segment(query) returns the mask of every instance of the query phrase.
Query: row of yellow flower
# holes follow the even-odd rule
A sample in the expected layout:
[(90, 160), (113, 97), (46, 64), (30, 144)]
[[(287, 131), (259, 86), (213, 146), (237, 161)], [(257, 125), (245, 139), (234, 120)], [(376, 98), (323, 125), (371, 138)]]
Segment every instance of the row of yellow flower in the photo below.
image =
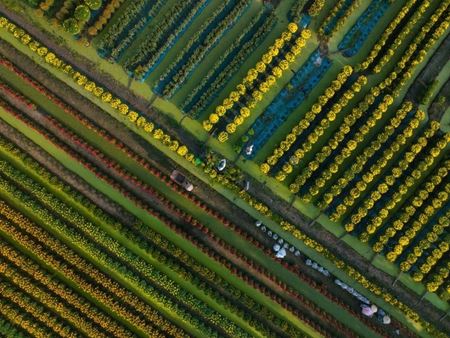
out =
[[(22, 285), (23, 289), (30, 289), (28, 293), (42, 294), (43, 292), (47, 293), (48, 301), (56, 307), (60, 309), (62, 316), (73, 322), (82, 332), (92, 337), (108, 337), (102, 331), (98, 329), (97, 325), (101, 325), (105, 329), (111, 328), (110, 332), (121, 333), (124, 337), (128, 332), (113, 320), (91, 304), (86, 299), (74, 292), (55, 278), (51, 278), (49, 273), (41, 269), (36, 268), (37, 266), (30, 261), (24, 262), (19, 266), (10, 261), (6, 262), (2, 252), (2, 262), (0, 262), (0, 275), (5, 275), (17, 284)], [(0, 226), (5, 224), (6, 220), (0, 220)], [(27, 276), (27, 271), (29, 276), (33, 273), (31, 278)], [(44, 287), (36, 287), (41, 284)]]
[[(394, 96), (398, 96), (401, 89), (412, 76), (418, 65), (424, 62), (426, 56), (430, 50), (444, 34), (447, 30), (450, 24), (449, 18), (447, 15), (447, 19), (440, 23), (440, 25), (435, 28), (428, 40), (424, 40), (427, 35), (434, 26), (429, 23), (427, 23), (416, 36), (413, 41), (397, 63), (395, 68), (387, 78), (379, 84), (381, 89), (390, 86), (395, 79), (401, 75), (399, 82), (392, 92)], [(408, 64), (408, 69), (402, 73), (402, 71)], [(423, 47), (417, 52), (417, 48), (423, 45)], [(417, 54), (412, 60), (411, 57), (416, 53)]]
[[(394, 70), (377, 86), (371, 89), (372, 98), (370, 95), (365, 97), (366, 103), (371, 104), (371, 102), (383, 89), (391, 85), (391, 83), (401, 75), (401, 78), (392, 91), (392, 95), (395, 97), (399, 95), (401, 89), (405, 84), (408, 79), (412, 77), (412, 73), (420, 63), (424, 62), (424, 54), (426, 54), (442, 35), (445, 31), (444, 27), (448, 27), (448, 22), (443, 22), (436, 30), (422, 49), (418, 52), (416, 57), (412, 60), (410, 60), (412, 55), (417, 48), (417, 44), (411, 48), (404, 54)], [(336, 220), (340, 219), (345, 212), (347, 208), (344, 204), (340, 204), (330, 218)], [(352, 231), (354, 227), (351, 222), (346, 225), (347, 231)], [(297, 181), (290, 185), (294, 192), (297, 191)], [(431, 128), (439, 128), (439, 124), (433, 120)], [(301, 182), (306, 181), (304, 175), (300, 175)], [(404, 69), (409, 62), (408, 68), (405, 72)], [(369, 200), (365, 203), (370, 203), (373, 201)], [(352, 217), (358, 217), (360, 216), (354, 215)]]
[(371, 131), (376, 125), (378, 120), (380, 120), (383, 116), (384, 110), (388, 105), (393, 100), (390, 96), (385, 96), (382, 103), (379, 106), (373, 113), (369, 119), (361, 126), (351, 139), (347, 141), (339, 153), (331, 163), (326, 168), (322, 170), (318, 178), (314, 182), (309, 189), (309, 193), (303, 196), (303, 200), (310, 201), (315, 196), (321, 193), (326, 184), (339, 170), (339, 166), (354, 153), (358, 151), (357, 148), (368, 138)]
[[(255, 68), (251, 68), (240, 84), (236, 85), (236, 90), (231, 91), (228, 97), (223, 100), (222, 104), (216, 107), (215, 112), (211, 114), (207, 119), (203, 121), (203, 126), (206, 131), (210, 131), (220, 120), (224, 116), (234, 108), (239, 105), (238, 101), (244, 96), (246, 103), (239, 110), (239, 115), (235, 116), (232, 122), (227, 124), (225, 130), (220, 132), (218, 138), (220, 142), (225, 142), (230, 134), (233, 134), (242, 123), (251, 116), (251, 112), (262, 99), (269, 89), (275, 85), (277, 81), (289, 67), (290, 63), (294, 62), (311, 35), (310, 31), (305, 29), (298, 33), (298, 26), (294, 23), (289, 23), (286, 31), (282, 32), (280, 38), (276, 39), (274, 43), (256, 64)], [(269, 67), (272, 67), (273, 63), (277, 62), (276, 58), (286, 43), (290, 45), (289, 51), (282, 57), (285, 57), (273, 67), (270, 73), (267, 72)], [(256, 80), (262, 73), (264, 80), (256, 87)], [(296, 32), (298, 36), (296, 39)]]
[[(362, 178), (353, 183), (354, 187), (350, 190), (350, 194), (344, 198), (343, 202), (336, 207), (330, 219), (337, 220), (345, 216), (348, 211), (366, 190), (369, 183), (378, 178), (378, 176), (382, 174), (384, 168), (388, 166), (394, 159), (393, 155), (415, 135), (414, 131), (418, 126), (417, 122), (424, 118), (417, 118), (417, 115), (409, 124), (402, 133), (397, 136), (390, 148), (385, 150), (382, 155), (369, 169), (362, 177)], [(343, 182), (342, 186), (338, 187), (341, 189), (332, 188), (333, 198), (338, 195), (348, 182)], [(347, 231), (353, 231), (354, 227), (349, 224), (346, 228)], [(397, 175), (401, 173), (396, 169), (392, 174)], [(328, 201), (331, 203), (332, 199)]]
[[(389, 137), (394, 134), (395, 130), (400, 124), (406, 116), (412, 109), (413, 105), (410, 101), (406, 101), (397, 111), (396, 116), (390, 119), (390, 123), (383, 130), (360, 155), (358, 155), (354, 162), (343, 174), (339, 180), (324, 192), (322, 199), (318, 202), (318, 206), (323, 210), (328, 207), (341, 192), (345, 188), (352, 182), (353, 188), (349, 187), (350, 193), (344, 197), (344, 205), (349, 206), (353, 205), (355, 201), (366, 188), (368, 184), (373, 181), (374, 176), (370, 174), (370, 170), (361, 175), (361, 179), (355, 179), (356, 175), (360, 173), (371, 158), (386, 142)], [(420, 121), (425, 118), (425, 113), (419, 110), (402, 133), (398, 135), (390, 147), (383, 151), (381, 158), (377, 162), (373, 164), (371, 168), (378, 168), (377, 172), (380, 172), (382, 166), (386, 164), (388, 160), (393, 158), (393, 154), (400, 149), (400, 146), (406, 142), (408, 136), (412, 138), (412, 131), (419, 126)], [(335, 172), (337, 169), (336, 165), (329, 168), (331, 173)]]
[[(29, 223), (34, 228), (17, 229), (21, 224), (2, 228), (15, 242), (31, 251), (39, 259), (44, 261), (55, 270), (68, 277), (99, 301), (105, 303), (119, 315), (124, 318), (137, 328), (147, 332), (155, 333), (158, 337), (162, 336), (161, 331), (166, 329), (165, 323), (169, 324), (168, 330), (175, 329), (178, 333), (183, 331), (174, 325), (156, 308), (146, 306), (134, 293), (125, 291), (121, 285), (102, 273), (89, 261), (81, 258), (64, 243), (55, 238), (48, 232), (41, 230), (37, 224)], [(57, 231), (64, 232), (68, 239), (87, 252), (91, 249), (96, 252), (90, 255), (99, 259), (103, 265), (108, 266), (100, 253), (102, 248), (98, 243), (104, 239), (100, 230), (83, 215), (77, 213), (73, 207), (59, 201), (51, 192), (42, 190), (42, 186), (20, 174), (18, 179), (11, 170), (7, 180), (0, 178), (6, 193), (10, 194), (20, 186), (20, 196), (14, 196), (24, 209), (31, 210), (34, 214), (39, 215), (39, 222), (53, 228), (61, 227)], [(85, 232), (78, 230), (69, 236), (65, 222), (58, 222), (58, 217), (64, 217), (61, 219), (70, 219), (73, 225), (80, 227), (89, 226), (91, 231), (76, 239), (77, 234)], [(160, 293), (150, 293), (157, 304), (162, 304), (168, 308), (169, 301)], [(118, 250), (110, 240), (108, 260), (111, 261)], [(120, 302), (111, 299), (111, 294), (117, 295), (121, 292)], [(91, 245), (85, 240), (87, 236), (98, 244)], [(99, 290), (96, 286), (99, 282), (106, 287)], [(41, 232), (41, 236), (32, 236), (28, 234)], [(12, 167), (2, 166), (3, 173)], [(32, 191), (40, 197), (29, 195), (28, 191)], [(22, 236), (23, 230), (27, 232), (27, 236)], [(136, 313), (138, 304), (141, 309)], [(78, 269), (73, 269), (74, 264)], [(6, 226), (0, 222), (0, 226)], [(146, 289), (141, 292), (149, 292)], [(129, 303), (136, 300), (134, 304)], [(28, 189), (25, 194), (24, 189)]]
[[(414, 215), (417, 209), (414, 205), (418, 202), (421, 204), (429, 202), (428, 204), (421, 213), (416, 216), (417, 218), (399, 239), (394, 243), (395, 245), (392, 251), (388, 252), (386, 256), (389, 261), (393, 262), (397, 260), (398, 256), (402, 254), (406, 247), (413, 241), (417, 234), (428, 222), (431, 217), (435, 215), (448, 199), (448, 194), (450, 190), (450, 186), (448, 183), (443, 190), (438, 193), (436, 197), (429, 201), (426, 200), (427, 190), (424, 189), (418, 192), (418, 196), (415, 197), (409, 205), (404, 208), (404, 210), (396, 221), (395, 226), (402, 229)], [(437, 261), (430, 265), (428, 271), (421, 270), (423, 273), (427, 273)], [(394, 235), (398, 228), (394, 228), (395, 230)]]
[[(419, 207), (428, 202), (428, 197), (436, 188), (436, 181), (441, 181), (447, 174), (446, 164), (450, 165), (450, 161), (443, 166), (432, 176), (428, 178), (422, 189), (415, 193), (415, 197), (404, 207), (402, 207), (402, 213), (396, 217), (391, 226), (385, 229), (373, 247), (374, 252), (381, 252), (384, 248), (385, 244), (398, 232), (403, 230), (404, 226), (411, 220)], [(403, 251), (411, 242), (419, 231), (427, 224), (429, 219), (437, 212), (447, 199), (448, 195), (445, 191), (441, 191), (419, 215), (415, 217), (416, 219), (403, 236), (399, 238), (393, 250), (386, 255), (389, 261), (394, 262)], [(397, 204), (402, 200), (402, 196), (409, 191), (409, 187), (417, 181), (433, 162), (424, 160), (419, 163), (418, 168), (414, 169), (407, 177), (404, 183), (400, 184), (396, 192), (386, 204), (371, 221), (368, 227), (369, 237), (381, 225), (383, 221), (389, 217), (394, 210)]]
[(66, 74), (78, 85), (84, 90), (90, 93), (103, 103), (107, 104), (119, 114), (128, 118), (128, 120), (141, 130), (158, 140), (172, 151), (192, 162), (194, 161), (195, 155), (191, 153), (186, 145), (182, 145), (179, 141), (172, 137), (161, 128), (158, 128), (155, 124), (139, 113), (130, 109), (130, 107), (119, 98), (110, 93), (83, 74), (73, 69), (71, 65), (66, 63), (38, 41), (34, 39), (21, 28), (17, 26), (4, 17), (0, 17), (0, 29), (3, 29), (10, 33), (22, 43), (27, 46), (47, 63), (57, 70)]
[[(308, 165), (296, 178), (294, 182), (290, 186), (291, 192), (297, 193), (299, 190), (307, 181), (311, 177), (313, 173), (317, 171), (322, 163), (328, 158), (333, 150), (337, 148), (340, 143), (344, 140), (346, 135), (350, 132), (353, 125), (362, 117), (364, 112), (368, 110), (369, 106), (374, 102), (375, 98), (379, 93), (379, 91), (370, 91), (374, 94), (367, 94), (365, 101), (361, 102), (357, 107), (353, 108), (352, 112), (344, 118), (344, 121), (334, 135), (322, 149), (317, 153), (312, 161)], [(361, 128), (362, 130), (366, 129), (368, 131), (375, 126), (388, 109), (388, 108), (393, 102), (393, 98), (389, 95), (385, 95), (365, 124)], [(348, 147), (345, 148), (341, 154), (337, 155), (334, 161), (339, 166), (343, 163), (346, 158), (351, 155), (356, 148), (357, 142), (351, 142)], [(377, 87), (371, 88), (376, 89)]]
[(415, 23), (423, 14), (429, 6), (429, 2), (427, 1), (423, 2), (415, 11), (411, 16), (406, 24), (402, 28), (402, 29), (393, 42), (388, 48), (383, 48), (391, 35), (403, 19), (409, 12), (417, 0), (409, 0), (402, 8), (395, 18), (390, 23), (373, 47), (368, 56), (361, 64), (361, 69), (367, 69), (374, 61), (377, 57), (379, 53), (385, 53), (374, 67), (374, 72), (379, 73), (382, 68), (390, 59), (394, 55), (396, 50), (400, 47), (404, 40), (411, 31), (411, 29)]
[[(366, 229), (360, 236), (360, 240), (367, 242), (375, 232), (383, 223), (383, 222), (391, 213), (395, 207), (410, 190), (422, 175), (424, 171), (432, 165), (435, 160), (445, 148), (450, 138), (450, 134), (447, 134), (437, 143), (411, 173), (405, 179), (404, 183), (400, 185), (394, 193), (390, 201), (387, 202), (384, 208), (380, 210), (377, 216), (373, 217)], [(377, 201), (381, 195), (387, 193), (404, 170), (403, 168), (409, 167), (410, 160), (418, 155), (423, 148), (420, 146), (412, 146), (410, 159), (400, 161), (399, 166), (394, 168), (390, 175), (386, 176), (384, 182), (378, 186), (374, 196), (367, 200), (371, 210), (372, 203)], [(412, 205), (406, 211), (404, 219), (396, 223), (394, 222), (393, 226), (398, 227), (400, 230), (410, 217), (415, 213), (416, 208), (420, 203), (421, 194), (410, 202)], [(391, 261), (395, 261), (397, 257), (403, 251), (397, 248), (397, 254), (391, 253), (387, 258)], [(432, 176), (431, 182), (432, 184), (434, 179)], [(355, 225), (352, 220), (350, 224)], [(424, 197), (428, 197), (424, 192)], [(409, 243), (404, 242), (405, 245)], [(357, 219), (360, 220), (358, 215)]]
[[(426, 284), (427, 290), (430, 292), (435, 292), (447, 281), (446, 293), (450, 293), (450, 284), (449, 280), (450, 270), (450, 260), (447, 258), (446, 264), (443, 266), (431, 276)], [(435, 254), (441, 256), (449, 250), (449, 246), (448, 242), (443, 242), (439, 249), (435, 250), (439, 252)], [(419, 277), (420, 279), (420, 273), (418, 273)]]
[[(376, 216), (371, 219), (366, 229), (366, 231), (361, 234), (360, 239), (365, 242), (369, 240), (375, 232), (383, 223), (386, 219), (390, 217), (396, 207), (402, 200), (405, 195), (409, 193), (414, 186), (430, 166), (435, 162), (435, 158), (439, 155), (442, 150), (440, 147), (436, 146), (431, 149), (429, 154), (423, 159), (411, 173), (404, 178), (404, 182), (398, 186), (391, 199), (386, 203), (384, 208), (379, 211)], [(422, 197), (428, 197), (428, 193), (421, 195), (419, 190), (419, 195), (414, 198), (410, 202), (411, 212), (413, 215), (416, 210), (415, 208), (419, 206), (423, 203)], [(396, 180), (399, 176), (395, 174), (391, 176), (386, 176), (385, 182), (390, 188), (394, 185)], [(391, 261), (396, 261), (392, 254), (387, 258)], [(406, 217), (401, 223), (406, 223), (411, 215)], [(406, 215), (410, 213), (407, 208)], [(446, 141), (442, 146), (446, 147)]]
[[(422, 137), (419, 138), (416, 143), (410, 146), (409, 149), (398, 162), (398, 164), (391, 169), (389, 175), (385, 176), (384, 180), (372, 189), (370, 196), (365, 198), (363, 205), (356, 210), (351, 213), (350, 220), (346, 223), (345, 227), (348, 232), (352, 231), (368, 213), (374, 206), (376, 201), (380, 200), (382, 196), (387, 193), (396, 177), (400, 177), (409, 167), (412, 162), (424, 148), (428, 144), (428, 140), (436, 133), (439, 128), (439, 123), (433, 121), (429, 126)], [(332, 214), (331, 219), (336, 221), (341, 218), (347, 209), (348, 208), (340, 208), (339, 205), (336, 209), (335, 213)], [(382, 174), (379, 172), (371, 172), (372, 175), (377, 174)]]
[(308, 14), (313, 17), (318, 16), (321, 11), (326, 3), (325, 0), (314, 0), (310, 6), (308, 10)]
[[(74, 338), (78, 337), (78, 336), (74, 329), (68, 326), (64, 321), (60, 319), (58, 315), (50, 311), (42, 306), (24, 292), (10, 283), (4, 280), (0, 280), (0, 290), (1, 300), (5, 300), (16, 309), (23, 313), (27, 313), (34, 317), (38, 322), (45, 323), (45, 326), (48, 327), (47, 334), (61, 337)], [(0, 307), (2, 307), (1, 302)]]
[[(355, 10), (361, 6), (360, 1), (357, 0), (351, 1), (350, 5), (343, 10), (342, 11), (342, 7), (347, 3), (347, 0), (339, 0), (333, 7), (330, 12), (328, 12), (327, 16), (323, 21), (321, 25), (318, 30), (318, 34), (322, 37), (327, 36), (331, 36), (337, 31), (343, 27), (346, 22), (348, 18)], [(333, 20), (338, 20), (332, 25), (332, 29), (327, 32), (326, 33), (325, 29)]]
[(0, 298), (0, 314), (2, 318), (4, 318), (14, 326), (20, 329), (20, 331), (28, 333), (29, 336), (37, 338), (45, 338), (49, 336), (47, 329), (42, 326), (38, 324), (37, 320), (28, 313), (21, 311), (18, 307), (11, 304), (8, 300)]
[[(450, 226), (450, 210), (445, 215), (440, 217), (437, 222), (433, 226), (431, 231), (427, 233), (426, 237), (422, 239), (412, 248), (410, 253), (406, 256), (400, 264), (401, 271), (405, 272), (409, 271), (413, 264), (415, 264), (419, 258), (423, 255), (424, 252), (430, 248), (432, 244), (436, 243), (439, 239), (439, 236), (442, 235), (445, 229)], [(417, 281), (421, 281), (423, 279), (423, 275), (421, 272), (418, 279), (415, 273), (413, 278)], [(444, 240), (440, 241), (439, 246), (449, 244)], [(385, 236), (390, 236), (392, 231), (387, 230)], [(446, 165), (447, 170), (450, 170), (450, 161)]]
[[(47, 265), (51, 267), (50, 271), (55, 270), (59, 271), (64, 275), (71, 279), (91, 297), (104, 304), (114, 312), (137, 327), (152, 333), (151, 337), (158, 338), (158, 331), (153, 334), (155, 326), (147, 324), (147, 312), (155, 311), (147, 305), (140, 306), (142, 312), (131, 311), (128, 304), (128, 299), (135, 300), (135, 304), (143, 303), (140, 299), (127, 290), (123, 291), (121, 285), (112, 280), (100, 272), (93, 269), (87, 264), (83, 264), (83, 260), (75, 261), (79, 263), (80, 271), (75, 271), (70, 264), (66, 264), (65, 260), (54, 255), (42, 245), (37, 245), (33, 237), (29, 236), (13, 237), (14, 233), (9, 235), (18, 243), (30, 250), (36, 258), (42, 259)], [(40, 281), (42, 276), (45, 272), (40, 265), (33, 260), (30, 260), (20, 252), (13, 246), (5, 242), (0, 242), (0, 257), (9, 261), (22, 270), (29, 271), (36, 271), (35, 278)], [(107, 316), (106, 318), (109, 322), (99, 324), (103, 327), (114, 326), (122, 328)], [(128, 330), (113, 331), (120, 336), (126, 337)], [(62, 252), (66, 256), (73, 256), (71, 251), (66, 248), (66, 252)], [(123, 302), (118, 302), (110, 295), (117, 295)], [(53, 285), (57, 283), (57, 279), (53, 278)], [(102, 280), (110, 283), (99, 284)], [(103, 285), (105, 288), (98, 288), (98, 285)], [(6, 223), (0, 223), (2, 226)], [(46, 335), (43, 337), (50, 337)]]
[[(392, 92), (393, 96), (395, 97), (399, 95), (401, 89), (408, 79), (412, 77), (412, 71), (424, 60), (424, 56), (427, 52), (442, 35), (448, 26), (448, 22), (443, 22), (436, 30), (425, 46), (411, 62), (407, 71), (403, 71), (417, 47), (417, 43), (421, 41), (425, 38), (425, 33), (419, 35), (417, 38), (421, 38), (406, 51), (398, 65), (390, 74), (386, 79), (381, 82), (377, 87), (373, 87), (370, 94), (365, 99), (365, 105), (363, 109), (372, 103), (374, 97), (378, 96), (380, 91), (387, 87), (403, 72), (402, 77)], [(327, 153), (331, 153), (329, 147), (325, 146), (320, 153), (318, 153), (313, 161), (309, 163), (309, 164), (290, 186), (290, 190), (295, 193), (299, 192), (300, 187), (304, 184), (311, 175), (313, 171), (317, 170), (321, 162), (321, 159), (327, 157)], [(284, 180), (286, 177), (286, 173), (292, 172), (292, 166), (286, 163), (276, 177), (279, 180)], [(393, 103), (392, 97), (388, 96), (389, 100), (380, 105), (377, 110), (385, 111), (386, 107)], [(261, 169), (264, 171), (268, 171), (267, 163), (263, 164)], [(311, 144), (307, 143), (303, 147), (312, 148)], [(339, 142), (339, 139), (332, 139), (333, 143)], [(348, 130), (349, 130), (348, 126), (341, 125)], [(357, 113), (356, 109), (351, 113)], [(282, 150), (278, 152), (282, 155)], [(300, 155), (304, 154), (300, 150)], [(316, 189), (311, 193), (315, 193)], [(310, 197), (308, 194), (306, 197)]]
[[(413, 60), (409, 66), (408, 70), (404, 72), (403, 71), (407, 63), (410, 59), (414, 50), (417, 46), (410, 52), (410, 49), (404, 54), (394, 70), (390, 74), (390, 75), (383, 80), (377, 87), (372, 88), (372, 90), (376, 89), (377, 92), (391, 85), (392, 81), (394, 81), (403, 72), (402, 78), (400, 82), (397, 85), (392, 91), (393, 95), (398, 96), (402, 87), (408, 79), (412, 76), (412, 72), (423, 60), (423, 54), (427, 52), (434, 44), (440, 36), (439, 34), (435, 34), (418, 54), (418, 56)], [(342, 204), (337, 207), (335, 213), (330, 217), (334, 220), (338, 220), (344, 214), (346, 209), (345, 205)], [(439, 124), (438, 126), (433, 120), (431, 128), (439, 128)], [(353, 230), (352, 224), (348, 224), (347, 227)]]
[[(89, 336), (93, 336), (101, 338), (106, 338), (109, 337), (102, 332), (92, 323), (81, 315), (81, 313), (68, 306), (64, 299), (59, 298), (44, 288), (39, 287), (39, 284), (33, 279), (20, 272), (20, 270), (12, 268), (9, 264), (0, 261), (0, 276), (4, 276), (22, 292), (22, 291), (30, 295), (38, 302), (37, 306), (39, 308), (43, 305), (60, 315), (62, 319), (76, 327), (78, 331)], [(72, 332), (73, 336), (76, 337), (78, 332)], [(0, 223), (4, 222), (2, 219)]]
[[(271, 167), (275, 165), (284, 154), (292, 147), (295, 142), (305, 131), (316, 118), (328, 101), (335, 96), (336, 92), (341, 88), (353, 71), (352, 66), (344, 66), (330, 85), (318, 99), (317, 101), (305, 115), (291, 131), (272, 153), (260, 167), (261, 171), (266, 174), (270, 171)], [(301, 145), (289, 159), (289, 163), (285, 163), (282, 169), (276, 176), (278, 180), (283, 181), (286, 177), (299, 162), (310, 149), (311, 151), (312, 146), (330, 125), (331, 122), (335, 120), (337, 116), (348, 103), (367, 81), (366, 77), (362, 75), (358, 79), (343, 95), (338, 102), (333, 105), (327, 115), (322, 119), (314, 130), (309, 136), (307, 141)]]
[[(427, 220), (439, 210), (430, 205), (426, 210), (419, 215), (419, 220), (413, 222), (412, 227), (406, 231), (405, 235), (400, 238), (393, 250), (387, 255), (388, 259), (395, 260), (399, 254), (403, 251), (410, 241), (414, 239), (416, 232), (420, 230), (423, 225), (423, 220)], [(427, 257), (425, 262), (419, 267), (419, 271), (413, 274), (413, 279), (418, 282), (431, 272), (431, 271), (442, 258), (444, 258), (444, 254), (449, 250), (449, 243), (444, 240), (438, 245), (436, 249), (432, 250), (431, 254)], [(444, 192), (446, 195), (446, 201), (448, 198), (448, 193), (450, 190), (450, 185), (446, 185), (446, 191), (442, 191), (437, 198), (433, 199), (432, 203), (440, 203)], [(428, 290), (431, 292), (435, 292), (437, 288), (434, 290)], [(408, 233), (411, 229), (414, 233)], [(392, 258), (388, 256), (392, 254)], [(429, 217), (428, 214), (432, 214)]]

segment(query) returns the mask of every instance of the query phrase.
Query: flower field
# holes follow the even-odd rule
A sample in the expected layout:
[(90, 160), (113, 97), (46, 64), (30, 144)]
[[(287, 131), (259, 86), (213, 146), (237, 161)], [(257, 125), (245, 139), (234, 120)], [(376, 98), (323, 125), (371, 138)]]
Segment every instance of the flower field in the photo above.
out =
[[(0, 336), (11, 337), (409, 337), (445, 338), (450, 335), (450, 169), (448, 121), (448, 65), (436, 64), (432, 59), (448, 59), (450, 0), (335, 0), (329, 1), (185, 0), (2, 0), (0, 10)], [(413, 83), (428, 89), (419, 96)], [(174, 180), (174, 169), (188, 182)]]

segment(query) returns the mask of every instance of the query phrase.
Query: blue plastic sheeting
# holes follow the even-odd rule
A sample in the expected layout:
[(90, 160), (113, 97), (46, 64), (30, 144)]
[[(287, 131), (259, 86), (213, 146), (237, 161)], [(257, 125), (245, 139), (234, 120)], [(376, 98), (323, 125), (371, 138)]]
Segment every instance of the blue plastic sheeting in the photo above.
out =
[(302, 29), (304, 29), (308, 27), (311, 22), (312, 18), (308, 15), (307, 14), (303, 14), (300, 19), (298, 23), (299, 27)]
[(261, 149), (273, 134), (285, 121), (288, 117), (305, 99), (320, 80), (325, 73), (331, 66), (331, 61), (325, 57), (321, 58), (319, 50), (313, 52), (305, 63), (286, 86), (284, 87), (267, 108), (257, 119), (252, 126), (254, 134), (246, 144), (244, 148), (249, 145), (253, 144), (253, 151), (251, 155), (244, 155), (249, 159), (254, 157), (260, 148)]

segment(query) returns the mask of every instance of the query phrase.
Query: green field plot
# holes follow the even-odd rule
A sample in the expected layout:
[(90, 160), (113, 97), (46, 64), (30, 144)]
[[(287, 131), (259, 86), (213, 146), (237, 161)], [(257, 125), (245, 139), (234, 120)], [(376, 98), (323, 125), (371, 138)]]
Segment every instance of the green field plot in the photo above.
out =
[(450, 209), (449, 16), (450, 0), (307, 0), (264, 1), (260, 0), (8, 0), (0, 1), (0, 335), (7, 337), (341, 337), (447, 337), (450, 333)]

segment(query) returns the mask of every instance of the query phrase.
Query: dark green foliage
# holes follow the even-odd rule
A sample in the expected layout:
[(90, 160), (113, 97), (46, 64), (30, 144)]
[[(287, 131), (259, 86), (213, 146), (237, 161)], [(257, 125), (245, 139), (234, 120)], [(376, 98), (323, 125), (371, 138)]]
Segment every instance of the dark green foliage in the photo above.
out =
[(81, 29), (81, 28), (77, 20), (73, 18), (69, 18), (63, 22), (63, 28), (68, 32), (71, 34), (75, 35), (79, 33)]
[(75, 19), (79, 20), (77, 21), (85, 22), (89, 20), (91, 13), (89, 9), (90, 8), (85, 5), (80, 5), (76, 7), (74, 14)]

